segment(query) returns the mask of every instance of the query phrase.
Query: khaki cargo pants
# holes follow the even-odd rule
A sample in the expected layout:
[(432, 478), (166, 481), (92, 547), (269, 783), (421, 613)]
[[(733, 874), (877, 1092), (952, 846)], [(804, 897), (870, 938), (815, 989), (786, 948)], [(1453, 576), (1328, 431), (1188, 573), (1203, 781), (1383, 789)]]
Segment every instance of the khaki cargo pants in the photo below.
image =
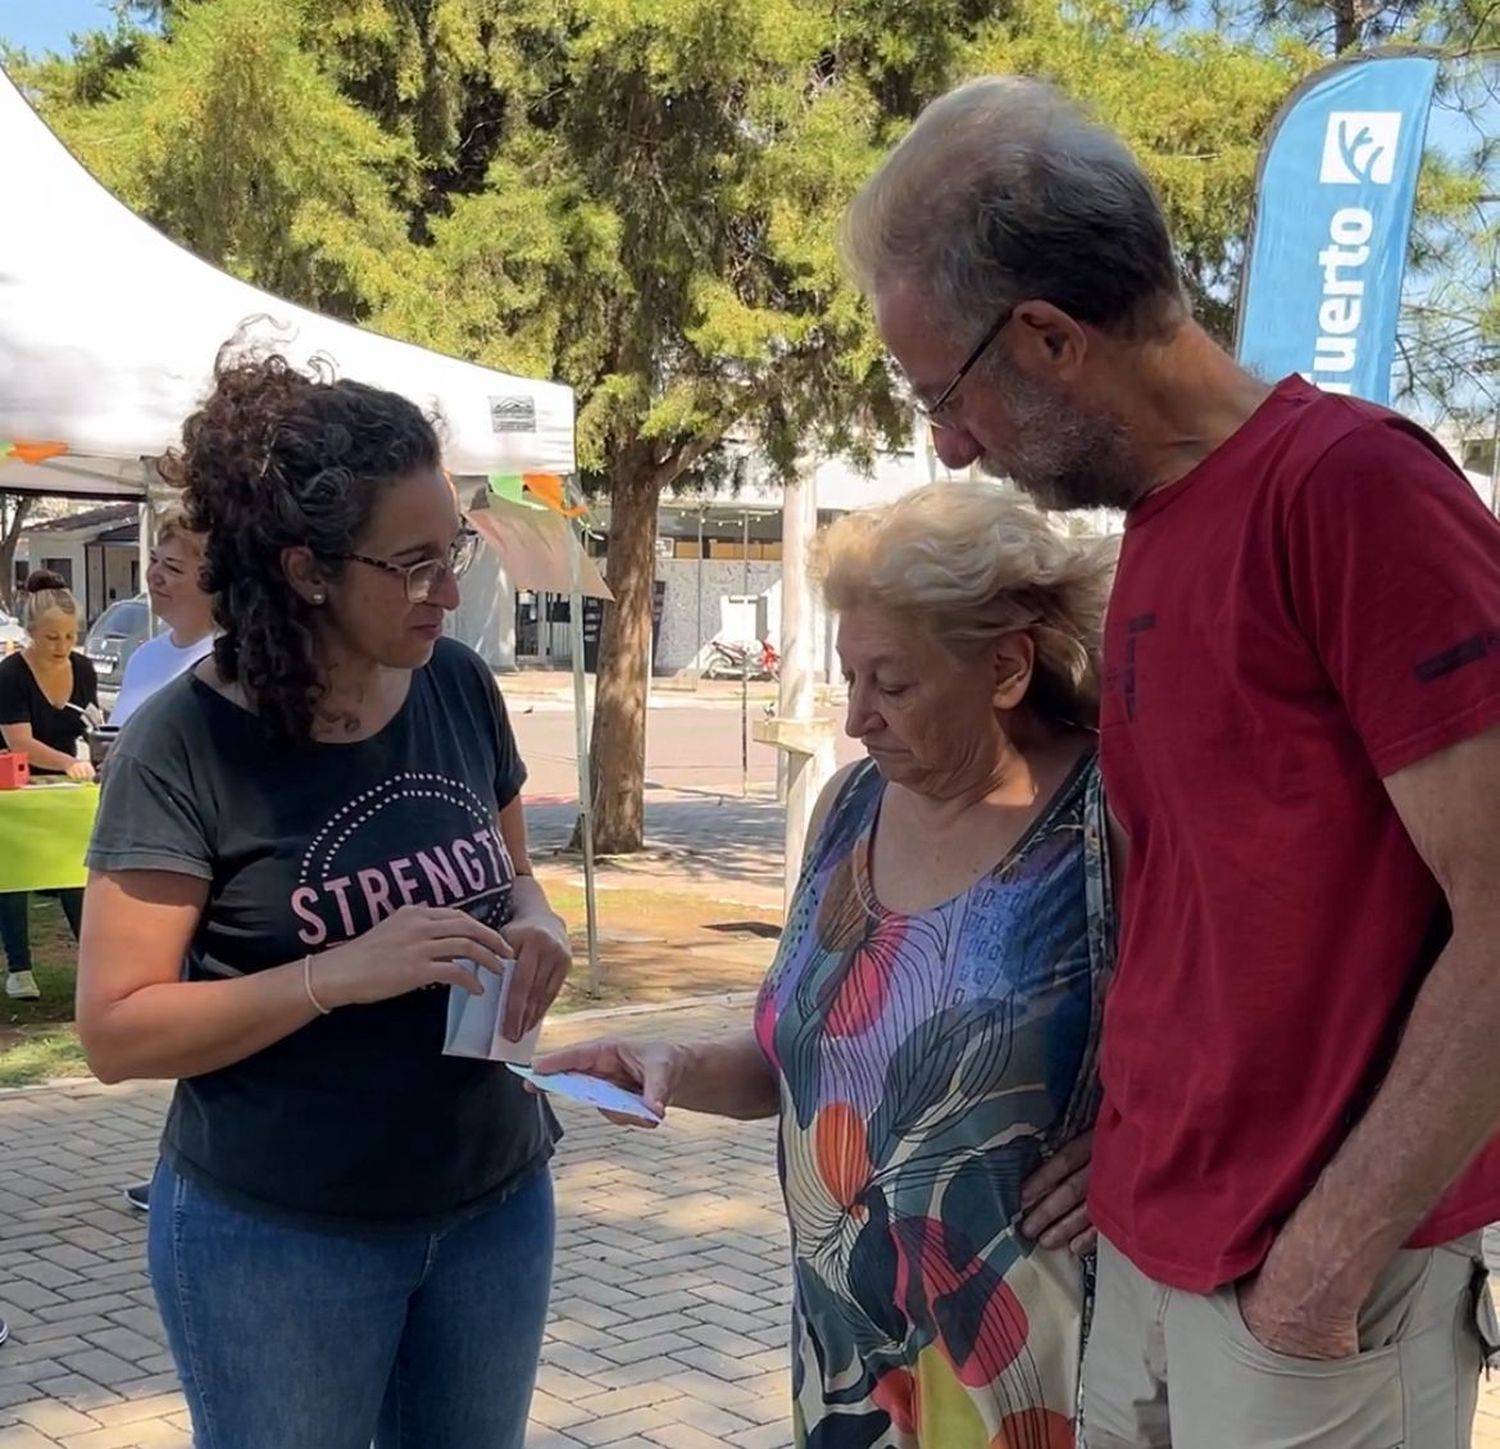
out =
[(1382, 1277), (1360, 1319), (1361, 1353), (1346, 1361), (1318, 1362), (1285, 1357), (1263, 1347), (1246, 1329), (1232, 1286), (1207, 1297), (1173, 1290), (1148, 1279), (1107, 1243), (1100, 1243), (1096, 1300), (1084, 1367), (1083, 1445), (1088, 1449), (1439, 1449), (1469, 1449), (1481, 1368), (1496, 1334), (1478, 1236), (1436, 1249), (1401, 1253)]

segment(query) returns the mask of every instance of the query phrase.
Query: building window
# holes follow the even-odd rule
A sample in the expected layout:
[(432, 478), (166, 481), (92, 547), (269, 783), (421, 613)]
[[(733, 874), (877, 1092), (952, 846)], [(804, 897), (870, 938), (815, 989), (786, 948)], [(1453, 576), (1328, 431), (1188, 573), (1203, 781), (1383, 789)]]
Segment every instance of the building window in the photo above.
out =
[(62, 578), (70, 591), (74, 587), (73, 570), (73, 561), (71, 557), (65, 558), (43, 558), (40, 567), (44, 570), (54, 572)]

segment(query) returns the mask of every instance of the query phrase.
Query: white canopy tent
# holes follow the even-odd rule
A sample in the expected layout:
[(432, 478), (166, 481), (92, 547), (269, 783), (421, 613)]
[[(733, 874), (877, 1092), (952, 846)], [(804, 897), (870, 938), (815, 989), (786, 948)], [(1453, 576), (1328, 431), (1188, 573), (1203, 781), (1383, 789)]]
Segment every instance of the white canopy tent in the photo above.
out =
[(0, 463), (0, 489), (100, 497), (141, 495), (144, 459), (158, 456), (177, 435), (183, 420), (207, 393), (216, 352), (249, 323), (249, 336), (271, 341), (295, 363), (325, 355), (338, 373), (400, 392), (444, 418), (447, 464), (454, 475), (532, 472), (569, 475), (574, 469), (574, 398), (567, 386), (510, 376), (368, 332), (286, 302), (227, 275), (168, 240), (100, 186), (35, 113), (9, 79), (0, 73), (0, 169), (8, 196), (28, 202), (14, 207), (0, 233), (0, 438), (66, 444), (68, 455), (42, 464)]
[[(520, 378), (381, 336), (284, 301), (230, 276), (172, 242), (95, 181), (0, 70), (0, 176), (14, 204), (0, 230), (0, 443), (59, 444), (67, 451), (39, 463), (0, 457), (0, 492), (146, 500), (155, 460), (178, 438), (183, 421), (209, 393), (215, 357), (232, 338), (270, 345), (297, 365), (324, 358), (335, 373), (398, 392), (441, 418), (446, 466), (455, 477), (573, 473), (575, 403), (570, 387)], [(591, 976), (598, 979), (581, 646), (576, 677)], [(572, 557), (577, 591), (587, 587), (581, 549), (564, 519), (552, 513), (554, 551)], [(525, 558), (503, 558), (514, 583), (526, 588)], [(582, 606), (575, 592), (573, 615), (581, 619)]]

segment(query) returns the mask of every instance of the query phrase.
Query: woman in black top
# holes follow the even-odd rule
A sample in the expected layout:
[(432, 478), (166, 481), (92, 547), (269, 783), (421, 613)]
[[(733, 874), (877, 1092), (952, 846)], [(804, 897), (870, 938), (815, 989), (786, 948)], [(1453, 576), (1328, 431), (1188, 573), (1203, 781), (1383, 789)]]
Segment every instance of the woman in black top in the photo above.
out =
[[(33, 775), (64, 775), (80, 780), (93, 779), (93, 765), (77, 758), (77, 747), (87, 730), (86, 711), (98, 709), (97, 674), (92, 664), (76, 650), (79, 628), (77, 603), (62, 577), (50, 571), (35, 571), (25, 582), (21, 604), (22, 622), (30, 637), (25, 648), (0, 662), (0, 733), (7, 749), (27, 756)], [(35, 1000), (40, 994), (32, 969), (29, 928), (29, 894), (22, 892), (0, 893), (0, 935), (6, 959), (6, 995), (14, 999)], [(75, 938), (78, 934), (83, 891), (69, 888), (56, 893)]]
[(206, 544), (205, 578), (220, 632), (210, 659), (157, 692), (125, 726), (112, 750), (92, 849), (77, 1021), (89, 1062), (102, 1079), (177, 1078), (149, 1215), (151, 1277), (194, 1420), (195, 1443), (228, 1449), (521, 1449), (543, 1329), (552, 1259), (551, 1115), (502, 1063), (443, 1055), (451, 986), (478, 993), (474, 967), (507, 976), (506, 1034), (515, 1041), (541, 1018), (569, 968), (567, 935), (530, 870), (520, 792), (525, 774), (493, 676), (477, 656), (442, 633), (476, 540), (463, 524), (431, 424), (405, 399), (355, 383), (304, 376), (282, 360), (222, 358), (213, 395), (185, 426), (182, 452), (163, 465)]

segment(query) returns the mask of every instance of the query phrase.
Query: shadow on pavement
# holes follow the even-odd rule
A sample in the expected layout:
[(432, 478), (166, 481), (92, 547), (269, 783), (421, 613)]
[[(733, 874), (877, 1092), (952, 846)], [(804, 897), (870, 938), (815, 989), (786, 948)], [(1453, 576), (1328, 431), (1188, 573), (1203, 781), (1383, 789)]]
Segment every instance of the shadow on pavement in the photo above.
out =
[[(619, 863), (624, 870), (653, 861), (665, 872), (691, 886), (743, 883), (780, 890), (783, 873), (783, 815), (774, 798), (742, 799), (726, 796), (675, 792), (668, 798), (648, 798), (646, 809), (647, 851), (641, 856), (626, 858)], [(569, 844), (576, 816), (575, 805), (542, 804), (528, 807), (528, 828), (537, 854), (563, 852)]]

